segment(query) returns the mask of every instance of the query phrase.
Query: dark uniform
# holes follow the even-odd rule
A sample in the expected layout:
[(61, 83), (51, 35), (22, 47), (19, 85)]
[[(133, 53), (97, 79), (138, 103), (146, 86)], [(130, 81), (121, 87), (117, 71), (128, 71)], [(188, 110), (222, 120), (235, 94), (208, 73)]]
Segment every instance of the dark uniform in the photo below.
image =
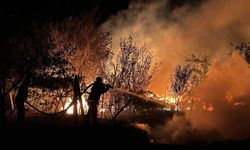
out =
[(23, 82), (19, 88), (17, 95), (15, 99), (16, 104), (17, 108), (17, 117), (18, 123), (22, 125), (24, 123), (25, 115), (25, 108), (24, 103), (27, 99), (28, 95), (28, 91), (30, 82), (30, 77), (25, 77), (24, 81)]
[(103, 82), (102, 84), (102, 79), (101, 77), (97, 77), (95, 82), (93, 84), (90, 94), (88, 98), (88, 103), (89, 109), (87, 115), (87, 121), (89, 122), (91, 118), (93, 119), (93, 123), (96, 123), (97, 117), (97, 107), (99, 103), (99, 101), (101, 94), (103, 94), (109, 90), (112, 86), (104, 84)]

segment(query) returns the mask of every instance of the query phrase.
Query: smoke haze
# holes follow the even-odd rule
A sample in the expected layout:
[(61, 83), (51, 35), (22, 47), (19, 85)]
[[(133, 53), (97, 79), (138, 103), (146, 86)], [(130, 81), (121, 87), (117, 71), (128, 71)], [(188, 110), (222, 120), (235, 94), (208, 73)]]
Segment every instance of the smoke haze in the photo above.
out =
[(250, 11), (248, 8), (250, 1), (246, 0), (219, 0), (221, 1), (213, 0), (205, 1), (199, 5), (183, 5), (170, 11), (169, 9), (167, 0), (158, 0), (154, 1), (143, 2), (139, 1), (132, 1), (128, 9), (120, 12), (116, 15), (111, 17), (106, 23), (106, 26), (110, 27), (113, 33), (113, 48), (118, 49), (120, 38), (125, 36), (132, 35), (139, 45), (143, 42), (147, 43), (148, 47), (154, 51), (156, 59), (162, 63), (159, 73), (155, 82), (152, 83), (149, 89), (159, 94), (163, 94), (166, 88), (170, 83), (170, 76), (174, 71), (175, 67), (183, 62), (185, 58), (192, 53), (199, 54), (206, 54), (212, 57), (213, 62), (217, 62), (225, 59), (228, 55), (229, 51), (233, 47), (229, 43), (235, 43), (249, 41), (250, 21)]
[[(205, 54), (211, 56), (212, 66), (207, 77), (196, 90), (196, 95), (203, 100), (214, 105), (214, 112), (194, 113), (191, 118), (192, 129), (187, 129), (180, 120), (175, 118), (164, 126), (158, 127), (157, 132), (158, 137), (171, 135), (168, 141), (174, 141), (177, 139), (183, 139), (181, 143), (185, 143), (185, 138), (190, 132), (195, 133), (193, 137), (201, 137), (217, 139), (221, 137), (237, 139), (245, 138), (250, 136), (250, 121), (248, 120), (250, 112), (250, 91), (249, 87), (250, 83), (250, 71), (249, 66), (243, 58), (236, 54), (229, 56), (229, 52), (234, 48), (231, 43), (247, 42), (250, 41), (250, 0), (209, 0), (203, 1), (196, 5), (186, 4), (170, 9), (168, 0), (143, 1), (131, 1), (129, 9), (121, 11), (116, 15), (113, 16), (104, 24), (109, 27), (113, 33), (113, 48), (118, 49), (120, 38), (125, 36), (132, 35), (139, 45), (144, 41), (154, 53), (156, 59), (162, 63), (162, 64), (156, 79), (148, 89), (163, 96), (166, 88), (170, 86), (170, 75), (174, 73), (175, 68), (178, 64), (182, 64), (187, 56), (191, 54)], [(226, 103), (225, 96), (233, 96), (233, 102)], [(239, 109), (233, 104), (240, 101), (245, 104)]]

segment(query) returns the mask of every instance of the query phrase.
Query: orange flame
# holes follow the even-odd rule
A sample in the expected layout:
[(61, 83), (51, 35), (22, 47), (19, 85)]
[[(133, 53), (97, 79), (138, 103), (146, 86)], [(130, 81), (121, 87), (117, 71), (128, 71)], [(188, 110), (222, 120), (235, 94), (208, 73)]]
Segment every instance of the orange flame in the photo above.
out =
[[(83, 106), (83, 110), (84, 110), (83, 114), (87, 114), (89, 107), (87, 102), (85, 98), (84, 97), (83, 95), (81, 98)], [(72, 100), (69, 96), (64, 106), (64, 108), (67, 108), (69, 106), (72, 101)], [(80, 107), (80, 103), (78, 100), (77, 105), (77, 112), (78, 114), (82, 114)], [(71, 106), (67, 111), (66, 113), (69, 114), (73, 114), (74, 110), (73, 106)], [(63, 108), (60, 109), (63, 110)]]

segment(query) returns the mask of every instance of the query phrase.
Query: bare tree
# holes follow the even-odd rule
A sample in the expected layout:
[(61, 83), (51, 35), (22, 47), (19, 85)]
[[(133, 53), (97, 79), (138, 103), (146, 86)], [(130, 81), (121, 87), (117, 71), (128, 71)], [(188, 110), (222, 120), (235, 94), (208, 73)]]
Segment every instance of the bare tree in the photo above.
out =
[(240, 55), (242, 55), (249, 65), (250, 63), (250, 44), (248, 43), (242, 43), (237, 45), (236, 44), (235, 50), (239, 52)]
[(205, 54), (201, 55), (190, 54), (192, 55), (185, 59), (186, 63), (190, 66), (192, 72), (191, 73), (190, 79), (189, 90), (187, 91), (188, 97), (189, 95), (190, 100), (187, 101), (188, 104), (186, 105), (189, 105), (190, 112), (189, 115), (189, 119), (191, 118), (191, 114), (193, 109), (194, 103), (194, 92), (193, 92), (196, 87), (206, 78), (209, 70), (210, 65), (211, 67), (211, 62), (210, 57)]
[[(192, 54), (185, 59), (185, 64), (183, 68), (179, 65), (177, 67), (174, 75), (172, 78), (172, 90), (176, 95), (177, 93), (177, 107), (179, 107), (180, 97), (193, 95), (193, 93), (194, 89), (198, 86), (207, 75), (209, 70), (209, 68), (211, 65), (210, 61), (210, 57), (204, 54), (202, 55), (198, 55)], [(193, 105), (193, 97), (195, 96), (191, 96), (191, 104), (190, 108), (192, 111)]]
[[(140, 46), (134, 44), (133, 38), (130, 36), (127, 38), (122, 38), (120, 44), (120, 50), (117, 54), (110, 57), (109, 61), (104, 64), (104, 69), (105, 79), (116, 88), (120, 88), (137, 93), (143, 91), (145, 91), (149, 84), (151, 83), (153, 75), (154, 75), (159, 65), (158, 63), (153, 63), (153, 57), (151, 51), (147, 48), (145, 44)], [(114, 91), (110, 94), (112, 94), (113, 102), (111, 102), (115, 108), (115, 113), (121, 108), (124, 103), (126, 99), (128, 100), (132, 98), (121, 93)]]
[[(67, 89), (74, 76), (79, 74), (82, 75), (84, 74), (91, 75), (87, 72), (97, 73), (101, 64), (107, 57), (109, 53), (109, 46), (111, 42), (111, 35), (103, 29), (96, 27), (93, 22), (90, 23), (87, 19), (75, 17), (70, 17), (62, 22), (41, 26), (34, 26), (29, 34), (22, 37), (15, 37), (9, 40), (8, 45), (8, 50), (7, 47), (4, 55), (6, 58), (4, 64), (6, 65), (9, 60), (14, 67), (8, 66), (9, 70), (3, 70), (10, 75), (9, 77), (1, 73), (1, 90), (2, 97), (7, 94), (7, 85), (12, 85), (6, 83), (7, 79), (10, 80), (14, 79), (21, 84), (22, 79), (27, 75), (32, 75), (32, 82), (31, 87), (43, 89), (42, 94), (36, 94), (42, 97), (48, 95), (53, 95), (59, 92), (65, 96), (65, 88)], [(30, 94), (35, 94), (34, 90), (30, 88)], [(29, 99), (31, 100), (34, 95), (30, 95)], [(8, 51), (9, 48), (12, 51)]]
[[(5, 45), (1, 52), (1, 56), (5, 59), (0, 59), (4, 62), (1, 63), (1, 102), (5, 100), (6, 95), (13, 90), (19, 90), (23, 82), (24, 77), (28, 75), (34, 76), (38, 68), (43, 68), (49, 64), (50, 60), (50, 55), (48, 55), (49, 51), (50, 43), (48, 38), (48, 32), (44, 32), (44, 27), (36, 27), (32, 28), (29, 34), (22, 36), (18, 36), (12, 37), (5, 42)], [(5, 116), (3, 111), (1, 116)], [(0, 105), (4, 107), (4, 105)]]
[(179, 110), (179, 104), (181, 96), (182, 96), (186, 93), (188, 92), (189, 88), (189, 83), (188, 83), (190, 79), (191, 75), (191, 69), (189, 65), (186, 65), (182, 67), (179, 64), (176, 68), (175, 74), (173, 75), (171, 79), (172, 79), (172, 83), (171, 87), (173, 92), (177, 95), (176, 108), (178, 112)]
[(106, 60), (110, 53), (111, 39), (112, 41), (110, 32), (100, 27), (96, 27), (94, 20), (89, 17), (70, 17), (60, 22), (55, 24), (51, 24), (50, 29), (51, 33), (51, 37), (54, 45), (54, 49), (60, 52), (61, 57), (67, 59), (74, 69), (73, 74), (81, 76), (84, 76), (86, 80), (92, 80), (99, 72), (102, 62)]
[[(45, 111), (54, 111), (58, 110), (59, 104), (64, 105), (62, 101), (67, 97), (74, 96), (74, 101), (78, 101), (74, 91), (78, 91), (85, 86), (85, 82), (90, 82), (99, 72), (102, 62), (108, 58), (110, 52), (111, 38), (111, 33), (102, 28), (97, 27), (92, 19), (88, 17), (70, 17), (60, 22), (54, 23), (50, 23), (48, 29), (49, 34), (45, 39), (49, 39), (50, 45), (49, 49), (50, 49), (49, 53), (48, 53), (51, 59), (50, 63), (54, 63), (46, 67), (40, 68), (36, 71), (39, 76), (35, 82), (33, 83), (37, 84), (32, 86), (36, 88), (31, 90), (30, 94), (35, 95), (40, 101), (35, 100), (33, 103), (34, 105), (39, 106)], [(77, 103), (75, 103), (74, 108), (74, 114), (77, 115)], [(81, 79), (76, 82), (74, 82), (75, 76), (77, 76)], [(71, 89), (73, 85), (73, 88), (79, 88), (70, 91), (69, 86)], [(39, 105), (42, 101), (44, 105)], [(30, 101), (35, 98), (29, 98)], [(36, 89), (41, 87), (41, 90)], [(48, 107), (44, 107), (45, 104)], [(79, 86), (76, 84), (80, 84)]]
[(190, 54), (192, 55), (190, 56), (185, 60), (188, 65), (190, 66), (192, 73), (190, 79), (190, 86), (191, 86), (188, 92), (190, 93), (194, 88), (198, 86), (201, 81), (207, 76), (209, 69), (210, 65), (211, 67), (210, 57), (204, 54), (199, 56), (194, 54)]

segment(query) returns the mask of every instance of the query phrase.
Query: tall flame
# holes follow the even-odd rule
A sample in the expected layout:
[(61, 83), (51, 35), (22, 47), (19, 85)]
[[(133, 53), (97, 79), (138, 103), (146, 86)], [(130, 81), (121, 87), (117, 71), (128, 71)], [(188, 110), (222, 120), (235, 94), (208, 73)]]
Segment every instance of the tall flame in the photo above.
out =
[[(85, 98), (84, 97), (83, 95), (81, 98), (81, 99), (83, 106), (83, 113), (86, 114), (87, 114), (89, 107), (87, 102)], [(68, 97), (68, 99), (67, 99), (65, 104), (64, 107), (65, 108), (67, 108), (70, 104), (72, 102), (72, 98)], [(77, 112), (78, 114), (82, 114), (80, 106), (80, 102), (78, 100), (77, 105)], [(73, 114), (74, 110), (74, 109), (72, 105), (67, 111), (66, 113), (69, 114)]]

